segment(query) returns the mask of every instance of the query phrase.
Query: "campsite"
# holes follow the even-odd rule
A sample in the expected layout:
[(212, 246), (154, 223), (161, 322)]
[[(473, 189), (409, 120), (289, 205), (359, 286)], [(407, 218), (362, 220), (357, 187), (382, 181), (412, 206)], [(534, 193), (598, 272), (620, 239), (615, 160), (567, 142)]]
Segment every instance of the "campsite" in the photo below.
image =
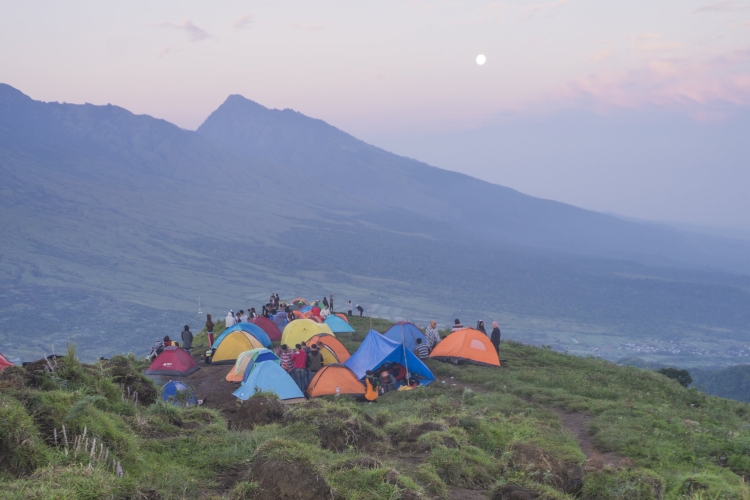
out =
[[(395, 325), (382, 319), (350, 318), (354, 333), (334, 335), (351, 356), (348, 365), (332, 363), (313, 380), (310, 399), (300, 398), (293, 383), (279, 389), (282, 394), (262, 389), (244, 400), (232, 394), (244, 386), (227, 380), (235, 364), (205, 364), (206, 331), (195, 335), (193, 357), (199, 369), (187, 375), (144, 376), (150, 363), (129, 354), (87, 365), (76, 360), (74, 347), (57, 358), (0, 370), (0, 464), (5, 486), (0, 498), (72, 498), (383, 499), (606, 499), (749, 498), (750, 490), (743, 480), (750, 472), (750, 406), (702, 394), (658, 373), (507, 341), (501, 343), (502, 366), (458, 363), (432, 358), (423, 363), (435, 381), (411, 390), (385, 393), (376, 404), (355, 403), (364, 352), (357, 354), (370, 335), (370, 358), (385, 360), (404, 347), (381, 334)], [(252, 385), (261, 386), (283, 374), (270, 349), (255, 346), (244, 366), (264, 355)], [(439, 357), (454, 358), (477, 340), (472, 333), (453, 337)], [(333, 383), (339, 383), (340, 396), (331, 393)]]

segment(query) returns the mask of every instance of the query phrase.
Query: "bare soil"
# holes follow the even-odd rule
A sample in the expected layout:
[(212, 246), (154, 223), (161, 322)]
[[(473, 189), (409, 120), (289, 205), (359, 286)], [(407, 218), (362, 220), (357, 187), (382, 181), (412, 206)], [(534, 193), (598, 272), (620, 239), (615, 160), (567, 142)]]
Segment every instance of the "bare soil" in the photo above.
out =
[(590, 431), (591, 416), (587, 414), (578, 412), (568, 413), (561, 409), (554, 409), (561, 420), (564, 428), (572, 432), (576, 437), (579, 443), (581, 449), (588, 459), (584, 469), (588, 471), (594, 470), (598, 470), (604, 467), (623, 467), (629, 465), (630, 460), (620, 456), (613, 452), (603, 452), (597, 449)]

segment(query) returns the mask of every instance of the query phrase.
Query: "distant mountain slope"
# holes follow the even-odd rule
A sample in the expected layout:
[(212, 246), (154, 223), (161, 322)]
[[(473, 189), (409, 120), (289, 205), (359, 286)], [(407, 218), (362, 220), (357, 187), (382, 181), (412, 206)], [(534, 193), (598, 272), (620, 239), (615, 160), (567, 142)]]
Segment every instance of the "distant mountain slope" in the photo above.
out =
[(750, 273), (750, 243), (701, 236), (646, 224), (639, 224), (557, 202), (531, 197), (510, 189), (392, 154), (363, 142), (320, 120), (310, 118), (292, 110), (270, 110), (239, 95), (232, 95), (199, 127), (198, 133), (242, 158), (259, 158), (284, 164), (307, 176), (314, 176), (353, 195), (387, 206), (402, 209), (450, 224), (458, 234), (477, 233), (485, 240), (492, 240), (606, 257), (625, 258), (653, 264), (688, 264)]
[[(257, 307), (270, 291), (312, 297), (334, 292), (340, 302), (350, 299), (379, 315), (423, 321), (432, 317), (445, 324), (457, 316), (471, 325), (479, 318), (501, 320), (506, 337), (619, 359), (618, 342), (647, 339), (722, 339), (721, 350), (709, 354), (716, 365), (731, 361), (736, 346), (750, 337), (750, 276), (683, 268), (652, 267), (641, 263), (586, 255), (586, 248), (571, 254), (570, 239), (556, 239), (572, 227), (606, 246), (608, 232), (643, 235), (638, 225), (522, 194), (386, 153), (321, 123), (290, 112), (262, 111), (274, 119), (246, 137), (259, 154), (244, 153), (205, 132), (191, 132), (145, 115), (138, 116), (118, 107), (37, 102), (11, 87), (0, 85), (0, 292), (0, 351), (36, 357), (71, 338), (80, 343), (80, 352), (89, 357), (126, 350), (143, 351), (148, 342), (179, 331), (186, 321), (195, 327), (198, 296), (204, 311), (223, 316), (229, 308)], [(596, 226), (615, 220), (614, 229), (596, 232)], [(292, 126), (272, 122), (291, 113)], [(657, 238), (641, 244), (659, 249)], [(348, 157), (351, 143), (360, 152)], [(473, 192), (490, 194), (475, 201)], [(543, 229), (559, 224), (567, 230)], [(160, 327), (144, 329), (148, 321)], [(277, 144), (266, 151), (261, 144)]]

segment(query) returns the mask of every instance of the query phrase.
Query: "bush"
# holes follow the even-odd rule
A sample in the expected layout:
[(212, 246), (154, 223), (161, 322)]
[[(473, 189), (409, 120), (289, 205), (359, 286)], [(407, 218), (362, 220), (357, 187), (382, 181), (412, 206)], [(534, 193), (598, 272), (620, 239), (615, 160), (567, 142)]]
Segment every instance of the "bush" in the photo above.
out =
[(33, 420), (26, 412), (23, 406), (15, 399), (4, 397), (0, 401), (0, 471), (15, 476), (20, 476), (32, 473), (35, 469), (48, 461), (48, 451), (41, 438)]

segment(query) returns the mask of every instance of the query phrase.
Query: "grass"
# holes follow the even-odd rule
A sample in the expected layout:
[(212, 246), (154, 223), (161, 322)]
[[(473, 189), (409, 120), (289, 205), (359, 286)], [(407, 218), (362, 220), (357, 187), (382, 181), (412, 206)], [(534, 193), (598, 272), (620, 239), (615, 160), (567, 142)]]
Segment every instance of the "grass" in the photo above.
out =
[[(586, 470), (581, 498), (694, 499), (750, 498), (744, 478), (750, 475), (750, 406), (706, 395), (652, 371), (619, 366), (594, 358), (582, 358), (516, 343), (502, 343), (503, 369), (426, 361), (438, 380), (428, 387), (385, 395), (374, 405), (357, 404), (348, 398), (326, 398), (288, 408), (285, 419), (247, 431), (229, 430), (223, 415), (211, 409), (168, 406), (157, 400), (136, 402), (126, 397), (126, 387), (138, 387), (145, 395), (149, 382), (138, 375), (147, 363), (130, 355), (95, 364), (81, 364), (72, 350), (49, 371), (40, 363), (37, 370), (7, 369), (0, 376), (0, 478), (7, 486), (0, 490), (0, 498), (132, 498), (156, 492), (163, 498), (259, 498), (264, 485), (252, 472), (263, 463), (298, 464), (312, 477), (317, 477), (341, 499), (448, 498), (453, 486), (493, 491), (513, 484), (538, 492), (545, 498), (567, 498), (553, 479), (558, 472), (523, 462), (518, 455), (519, 444), (543, 454), (547, 460), (570, 469), (587, 465), (576, 435), (562, 425), (560, 411), (586, 414), (595, 446), (628, 458), (628, 467)], [(90, 453), (74, 455), (60, 443), (62, 425), (68, 434), (95, 438), (121, 466), (124, 473), (120, 478), (109, 464), (90, 459)], [(351, 318), (357, 333), (337, 336), (352, 351), (370, 328), (370, 318)], [(383, 332), (391, 323), (374, 318), (372, 327)], [(197, 333), (194, 345), (200, 346), (206, 334)]]

